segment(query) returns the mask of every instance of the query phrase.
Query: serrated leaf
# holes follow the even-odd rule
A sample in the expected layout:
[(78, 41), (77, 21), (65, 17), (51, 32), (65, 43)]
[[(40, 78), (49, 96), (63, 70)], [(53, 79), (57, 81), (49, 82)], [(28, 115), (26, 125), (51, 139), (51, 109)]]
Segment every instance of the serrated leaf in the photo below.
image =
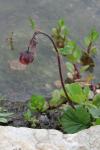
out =
[(81, 88), (80, 84), (76, 83), (71, 83), (73, 84), (67, 84), (66, 86), (66, 90), (69, 96), (72, 101), (80, 104), (86, 101), (86, 97), (84, 93), (83, 94), (82, 86)]
[(71, 50), (66, 48), (62, 49), (60, 51), (62, 55), (66, 56), (67, 60), (71, 62), (72, 63), (80, 62), (81, 54), (81, 52), (80, 51), (76, 51), (72, 52), (72, 48)]
[(82, 55), (82, 53), (79, 47), (77, 47), (76, 43), (73, 41), (68, 41), (64, 48), (60, 49), (61, 54), (67, 57), (68, 61), (73, 62), (71, 63), (79, 62), (80, 59)]
[(64, 131), (64, 132), (69, 133), (74, 133), (79, 131), (83, 129), (85, 129), (89, 127), (91, 123), (90, 115), (87, 110), (86, 108), (85, 110), (85, 108), (81, 106), (77, 106), (76, 109), (77, 110), (75, 110), (70, 107), (69, 106), (61, 117), (60, 122)]
[(56, 91), (53, 91), (51, 101), (50, 99), (49, 104), (51, 107), (55, 107), (59, 105), (64, 101), (61, 97), (59, 90), (54, 90)]
[(41, 111), (39, 112), (44, 112), (48, 107), (47, 103), (44, 97), (42, 96), (37, 95), (33, 95), (30, 100), (28, 104), (29, 109), (30, 109), (35, 112)]
[(76, 43), (72, 41), (68, 41), (67, 43), (68, 44), (64, 46), (66, 47), (60, 49), (61, 54), (64, 55), (72, 55), (72, 53), (76, 46)]

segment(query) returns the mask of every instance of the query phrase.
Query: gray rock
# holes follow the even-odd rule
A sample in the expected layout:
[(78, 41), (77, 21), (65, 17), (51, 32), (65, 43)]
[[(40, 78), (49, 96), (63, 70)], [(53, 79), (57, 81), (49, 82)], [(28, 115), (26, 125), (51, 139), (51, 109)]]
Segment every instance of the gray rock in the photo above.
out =
[(79, 132), (74, 134), (64, 134), (56, 130), (37, 129), (33, 129), (21, 127), (19, 128), (7, 126), (6, 127), (2, 126), (0, 126), (0, 150), (100, 150), (100, 126), (95, 126), (85, 130)]

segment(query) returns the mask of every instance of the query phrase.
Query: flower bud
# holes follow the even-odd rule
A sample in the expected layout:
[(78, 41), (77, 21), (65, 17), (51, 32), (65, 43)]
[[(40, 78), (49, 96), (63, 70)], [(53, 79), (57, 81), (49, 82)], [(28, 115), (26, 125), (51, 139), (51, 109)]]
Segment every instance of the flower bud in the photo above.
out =
[(28, 51), (25, 51), (21, 53), (19, 59), (19, 61), (23, 64), (27, 65), (33, 62), (34, 58), (34, 54), (33, 53)]

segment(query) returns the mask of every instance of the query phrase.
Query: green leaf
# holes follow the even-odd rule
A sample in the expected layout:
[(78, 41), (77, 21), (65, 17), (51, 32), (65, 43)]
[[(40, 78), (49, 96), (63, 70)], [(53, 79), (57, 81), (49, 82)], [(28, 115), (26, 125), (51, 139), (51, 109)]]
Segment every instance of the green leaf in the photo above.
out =
[(67, 57), (68, 61), (72, 62), (73, 63), (78, 62), (80, 59), (82, 55), (82, 51), (81, 50), (76, 44), (74, 41), (68, 41), (64, 48), (61, 48), (60, 51), (61, 54)]
[(100, 94), (96, 94), (93, 99), (93, 104), (97, 106), (98, 107), (100, 107)]
[(64, 24), (61, 28), (61, 30), (60, 34), (62, 38), (65, 38), (67, 36), (68, 32), (68, 30), (66, 26)]
[(60, 19), (58, 22), (58, 24), (60, 27), (64, 26), (65, 23), (63, 19)]
[(53, 37), (57, 37), (58, 36), (57, 29), (56, 28), (52, 28), (52, 35)]
[(0, 113), (0, 117), (11, 117), (9, 116), (13, 115), (13, 113), (1, 112)]
[(95, 108), (91, 107), (90, 109), (89, 107), (89, 111), (93, 118), (100, 118), (100, 108)]
[(66, 67), (69, 72), (74, 73), (74, 69), (75, 71), (73, 64), (69, 62), (66, 62)]
[(91, 42), (95, 42), (99, 37), (99, 33), (95, 30), (97, 29), (92, 29), (88, 36), (84, 38), (84, 42), (87, 47), (90, 43)]
[(39, 122), (39, 120), (35, 117), (37, 116), (32, 116), (30, 121), (31, 125), (32, 128), (36, 128), (36, 127)]
[(73, 53), (74, 58), (74, 62), (76, 62), (77, 60), (77, 63), (80, 59), (82, 55), (81, 50), (77, 48), (76, 49)]
[(52, 108), (53, 105), (55, 107), (59, 105), (64, 101), (62, 97), (61, 99), (61, 96), (59, 90), (55, 90), (55, 92), (54, 90), (52, 94), (52, 98), (49, 102), (49, 104)]
[(90, 35), (92, 41), (95, 42), (99, 37), (99, 33), (95, 30), (97, 29), (92, 29)]
[(0, 122), (3, 123), (7, 123), (9, 121), (5, 118), (0, 118)]
[(72, 101), (80, 104), (86, 101), (86, 97), (83, 91), (81, 86), (79, 86), (81, 85), (77, 83), (73, 83), (71, 84), (67, 84), (66, 87), (67, 92), (69, 96)]
[(84, 87), (83, 92), (84, 94), (87, 98), (88, 99), (90, 91), (90, 90), (89, 86), (85, 86), (87, 87)]
[(70, 107), (68, 107), (62, 116), (61, 115), (60, 122), (61, 124), (64, 131), (64, 132), (69, 133), (74, 133), (87, 128), (90, 126), (91, 122), (90, 115), (87, 110), (86, 108), (85, 110), (85, 108), (81, 106), (77, 106), (76, 109), (77, 110), (75, 110)]
[(61, 54), (64, 55), (72, 55), (72, 53), (76, 46), (76, 43), (73, 41), (68, 41), (66, 46), (65, 44), (65, 47), (60, 49)]
[(91, 41), (91, 40), (89, 36), (88, 36), (84, 38), (84, 42), (87, 47), (90, 43)]
[(29, 16), (29, 21), (31, 26), (34, 31), (35, 28), (35, 21), (30, 17)]
[(100, 118), (97, 118), (95, 124), (96, 125), (100, 125)]
[(97, 51), (96, 47), (92, 47), (94, 48), (91, 48), (90, 53), (90, 55), (93, 55), (91, 56), (96, 55)]
[(39, 112), (37, 111), (43, 112), (47, 110), (48, 106), (46, 101), (44, 97), (42, 96), (37, 95), (39, 96), (35, 95), (33, 95), (30, 100), (29, 105), (28, 103), (29, 109), (30, 109), (35, 112)]
[(66, 55), (68, 60), (69, 61), (73, 63), (80, 62), (81, 54), (82, 54), (80, 49), (76, 48), (75, 50), (74, 48), (71, 54), (68, 54)]
[(29, 108), (24, 114), (24, 118), (26, 121), (30, 121), (32, 116), (31, 110)]
[(90, 66), (88, 65), (84, 65), (86, 66), (82, 66), (80, 69), (80, 73), (82, 73), (87, 70)]

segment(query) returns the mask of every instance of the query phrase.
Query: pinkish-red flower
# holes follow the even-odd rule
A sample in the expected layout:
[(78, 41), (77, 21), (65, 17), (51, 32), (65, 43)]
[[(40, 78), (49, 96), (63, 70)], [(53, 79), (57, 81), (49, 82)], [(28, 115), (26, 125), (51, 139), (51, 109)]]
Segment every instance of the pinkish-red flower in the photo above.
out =
[(33, 53), (28, 51), (25, 51), (21, 53), (19, 59), (19, 61), (23, 64), (27, 65), (33, 62), (34, 58), (34, 57)]

